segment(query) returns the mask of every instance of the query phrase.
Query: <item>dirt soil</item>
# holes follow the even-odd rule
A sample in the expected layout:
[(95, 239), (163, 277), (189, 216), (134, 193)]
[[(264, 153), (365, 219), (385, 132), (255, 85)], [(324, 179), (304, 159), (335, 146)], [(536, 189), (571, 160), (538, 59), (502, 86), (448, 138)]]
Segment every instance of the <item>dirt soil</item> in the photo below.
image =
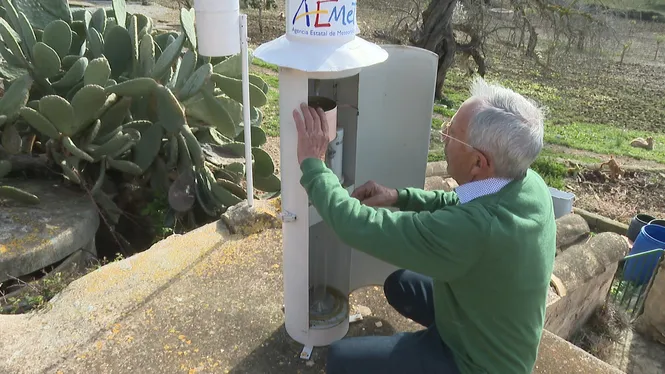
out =
[[(601, 170), (590, 168), (573, 169), (572, 175), (566, 179), (566, 189), (576, 195), (574, 205), (580, 208), (597, 213), (612, 219), (628, 224), (634, 215), (641, 213), (646, 213), (658, 218), (665, 218), (665, 201), (664, 197), (665, 179), (665, 172), (657, 171), (629, 171), (623, 170), (622, 174), (613, 179), (609, 169), (606, 167)], [(640, 167), (640, 163), (637, 159), (620, 165), (624, 167), (628, 165), (634, 168)]]

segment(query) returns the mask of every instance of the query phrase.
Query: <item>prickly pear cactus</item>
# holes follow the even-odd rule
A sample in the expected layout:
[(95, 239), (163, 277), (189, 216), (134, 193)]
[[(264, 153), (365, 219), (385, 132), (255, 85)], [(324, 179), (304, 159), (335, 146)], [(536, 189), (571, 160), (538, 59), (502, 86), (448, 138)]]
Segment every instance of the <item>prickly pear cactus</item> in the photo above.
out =
[[(266, 105), (269, 86), (258, 76), (250, 75), (251, 124), (243, 123), (242, 104), (241, 59), (239, 55), (223, 59), (203, 57), (197, 54), (193, 10), (180, 10), (181, 32), (161, 32), (154, 29), (152, 20), (143, 14), (128, 14), (124, 0), (113, 0), (111, 9), (82, 9), (70, 12), (69, 7), (45, 0), (18, 1), (1, 0), (6, 14), (0, 21), (0, 53), (6, 61), (0, 72), (12, 69), (24, 73), (9, 79), (10, 86), (0, 105), (0, 122), (4, 123), (3, 148), (21, 152), (19, 128), (35, 134), (51, 162), (59, 167), (62, 177), (92, 194), (113, 222), (117, 222), (120, 212), (107, 193), (109, 182), (133, 180), (167, 194), (173, 212), (187, 213), (197, 206), (209, 216), (214, 217), (246, 198), (243, 126), (251, 126), (254, 187), (270, 196), (277, 194), (281, 187), (272, 159), (261, 147), (266, 141), (266, 135), (260, 127), (263, 117), (260, 107)], [(45, 9), (48, 15), (37, 15)]]
[[(72, 17), (68, 1), (66, 0), (11, 0), (11, 2), (18, 11), (26, 16), (30, 23), (34, 27), (41, 29), (54, 20), (62, 20), (68, 22), (72, 22)], [(7, 6), (4, 3), (10, 2), (10, 0), (3, 0), (3, 7), (7, 10)]]
[[(13, 82), (0, 99), (0, 143), (3, 151), (0, 156), (4, 153), (11, 155), (20, 153), (23, 149), (24, 143), (16, 123), (21, 108), (28, 103), (30, 89), (33, 81), (29, 75), (24, 75)], [(0, 159), (0, 198), (7, 198), (28, 204), (39, 204), (39, 198), (33, 194), (11, 186), (6, 186), (2, 184), (1, 180), (7, 176), (12, 170), (12, 163), (8, 160)]]

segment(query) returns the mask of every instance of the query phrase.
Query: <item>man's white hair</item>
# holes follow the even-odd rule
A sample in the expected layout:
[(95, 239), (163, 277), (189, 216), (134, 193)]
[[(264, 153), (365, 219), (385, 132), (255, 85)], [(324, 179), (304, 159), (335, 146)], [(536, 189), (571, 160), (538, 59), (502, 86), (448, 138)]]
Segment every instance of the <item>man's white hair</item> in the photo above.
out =
[(537, 104), (512, 90), (496, 84), (488, 84), (484, 79), (477, 77), (471, 85), (471, 96), (480, 102), (469, 124), (467, 138), (469, 144), (486, 153), (489, 158), (493, 161), (496, 177), (505, 178), (519, 178), (525, 173), (538, 156), (543, 146), (544, 126), (544, 115), (542, 110)]

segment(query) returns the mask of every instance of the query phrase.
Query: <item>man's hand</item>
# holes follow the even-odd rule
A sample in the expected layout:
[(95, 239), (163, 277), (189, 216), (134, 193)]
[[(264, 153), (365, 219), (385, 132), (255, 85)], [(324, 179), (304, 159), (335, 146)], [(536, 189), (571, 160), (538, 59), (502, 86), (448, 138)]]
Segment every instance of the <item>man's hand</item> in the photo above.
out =
[(373, 181), (369, 181), (354, 190), (351, 196), (359, 200), (365, 205), (375, 207), (392, 207), (397, 203), (398, 197), (398, 191), (378, 184)]
[(297, 154), (299, 165), (307, 158), (317, 158), (325, 161), (325, 157), (328, 146), (330, 142), (328, 138), (328, 125), (326, 116), (321, 108), (314, 109), (303, 103), (301, 107), (303, 115), (302, 117), (296, 108), (293, 112), (295, 122), (298, 135), (298, 145)]

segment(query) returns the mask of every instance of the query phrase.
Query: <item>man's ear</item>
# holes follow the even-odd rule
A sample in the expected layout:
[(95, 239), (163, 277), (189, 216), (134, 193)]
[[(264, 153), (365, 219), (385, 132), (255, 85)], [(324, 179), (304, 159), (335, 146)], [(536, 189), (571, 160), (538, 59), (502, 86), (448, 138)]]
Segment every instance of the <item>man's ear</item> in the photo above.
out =
[(490, 160), (483, 154), (479, 151), (475, 151), (475, 161), (473, 165), (472, 172), (471, 170), (472, 175), (487, 175), (491, 168)]

